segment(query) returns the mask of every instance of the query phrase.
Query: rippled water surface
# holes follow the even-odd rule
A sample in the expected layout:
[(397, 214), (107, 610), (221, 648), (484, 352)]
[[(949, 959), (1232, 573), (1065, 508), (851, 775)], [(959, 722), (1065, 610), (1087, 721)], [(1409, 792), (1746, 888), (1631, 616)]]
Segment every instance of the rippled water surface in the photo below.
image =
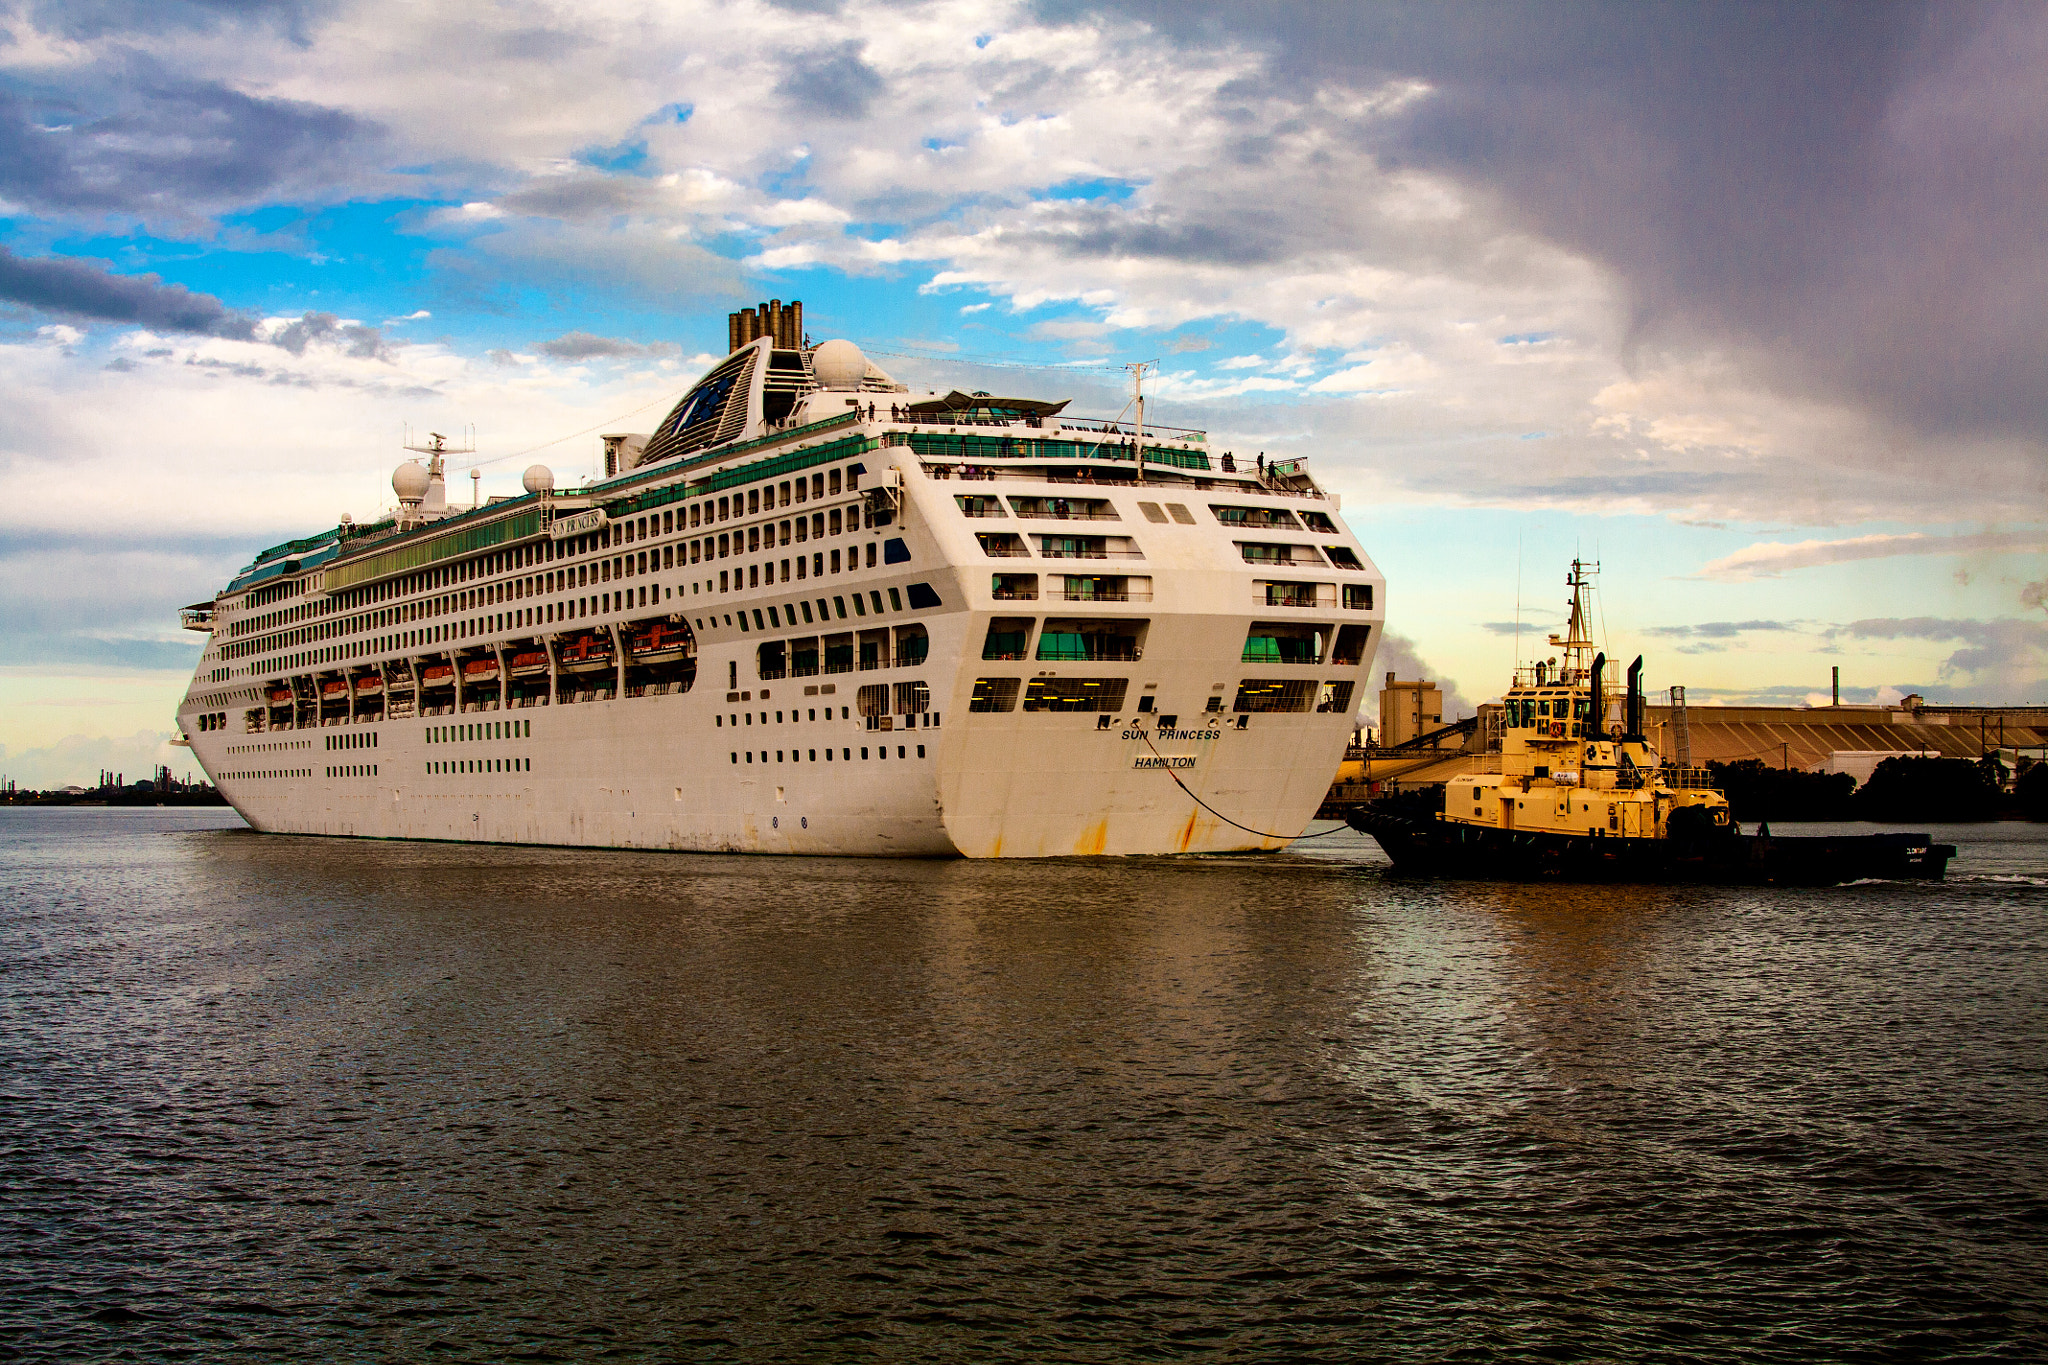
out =
[(0, 811), (0, 1359), (940, 1359), (2027, 1359), (2048, 1352), (2048, 829), (1961, 827), (1951, 883), (1792, 891), (1443, 885), (1392, 879), (1376, 849), (1347, 832), (1275, 858), (1018, 864), (821, 861), (363, 843), (253, 836), (225, 811)]

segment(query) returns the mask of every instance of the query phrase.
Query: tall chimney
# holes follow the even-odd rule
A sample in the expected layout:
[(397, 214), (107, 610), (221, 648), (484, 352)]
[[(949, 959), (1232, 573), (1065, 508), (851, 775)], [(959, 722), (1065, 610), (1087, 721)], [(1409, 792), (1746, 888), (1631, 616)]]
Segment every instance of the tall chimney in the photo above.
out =
[(1840, 666), (1834, 666), (1832, 670), (1833, 678), (1833, 706), (1840, 707)]
[(729, 313), (728, 322), (728, 352), (736, 351), (740, 345), (740, 316), (738, 312)]
[(790, 306), (792, 315), (791, 326), (791, 349), (802, 349), (805, 342), (803, 327), (803, 306), (800, 300), (793, 300)]

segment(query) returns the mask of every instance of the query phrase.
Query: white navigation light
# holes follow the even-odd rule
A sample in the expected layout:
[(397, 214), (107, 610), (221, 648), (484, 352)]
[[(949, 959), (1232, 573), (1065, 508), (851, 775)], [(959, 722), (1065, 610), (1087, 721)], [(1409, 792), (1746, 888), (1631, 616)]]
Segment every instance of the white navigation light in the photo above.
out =
[(428, 471), (416, 460), (411, 460), (397, 467), (391, 481), (394, 492), (401, 503), (416, 504), (426, 496), (431, 480)]
[(853, 391), (859, 388), (867, 372), (867, 360), (859, 348), (848, 340), (834, 339), (820, 344), (813, 353), (813, 371), (816, 381), (823, 389), (837, 391)]
[(535, 494), (552, 491), (554, 487), (554, 477), (547, 465), (535, 464), (525, 470), (522, 481), (525, 491), (530, 494)]

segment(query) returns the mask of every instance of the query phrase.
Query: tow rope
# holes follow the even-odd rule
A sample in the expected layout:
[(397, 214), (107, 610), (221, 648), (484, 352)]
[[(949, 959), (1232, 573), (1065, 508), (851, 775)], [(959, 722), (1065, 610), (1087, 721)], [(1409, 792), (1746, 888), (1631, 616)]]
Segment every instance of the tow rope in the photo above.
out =
[[(1304, 833), (1293, 836), (1282, 835), (1258, 830), (1238, 822), (1217, 810), (1188, 788), (1170, 765), (1162, 765), (1162, 769), (1197, 806), (1229, 825), (1262, 838), (1292, 842), (1321, 837), (1343, 832), (1349, 828), (1348, 824), (1340, 823), (1337, 828), (1315, 834)], [(1164, 758), (1153, 744), (1150, 732), (1141, 730), (1141, 735), (1154, 756)]]

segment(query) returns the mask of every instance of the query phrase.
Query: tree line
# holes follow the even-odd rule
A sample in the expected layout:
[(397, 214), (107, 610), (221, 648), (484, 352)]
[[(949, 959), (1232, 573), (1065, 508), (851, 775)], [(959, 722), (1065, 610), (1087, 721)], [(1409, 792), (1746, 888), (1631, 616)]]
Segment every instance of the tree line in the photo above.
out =
[(1852, 775), (1772, 767), (1757, 759), (1706, 763), (1714, 785), (1726, 795), (1736, 820), (1921, 822), (1926, 823), (1987, 821), (2012, 816), (2048, 821), (2048, 763), (2023, 763), (2012, 793), (2005, 790), (2006, 770), (1995, 754), (1979, 760), (1902, 756), (1883, 759), (1860, 788)]

